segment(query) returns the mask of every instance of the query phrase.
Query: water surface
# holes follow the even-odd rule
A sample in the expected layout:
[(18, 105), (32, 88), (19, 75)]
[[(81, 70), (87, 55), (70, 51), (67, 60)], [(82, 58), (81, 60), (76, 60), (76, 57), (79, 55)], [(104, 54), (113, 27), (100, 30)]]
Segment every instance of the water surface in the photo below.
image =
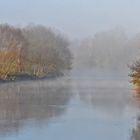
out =
[(69, 76), (53, 80), (33, 81), (27, 81), (16, 83), (9, 83), (0, 85), (0, 140), (36, 140), (40, 139), (57, 140), (102, 140), (139, 140), (140, 131), (139, 120), (139, 103), (138, 99), (134, 94), (131, 86), (127, 78), (121, 76), (113, 77), (109, 77), (89, 75), (82, 76), (77, 74), (78, 76), (69, 75)]

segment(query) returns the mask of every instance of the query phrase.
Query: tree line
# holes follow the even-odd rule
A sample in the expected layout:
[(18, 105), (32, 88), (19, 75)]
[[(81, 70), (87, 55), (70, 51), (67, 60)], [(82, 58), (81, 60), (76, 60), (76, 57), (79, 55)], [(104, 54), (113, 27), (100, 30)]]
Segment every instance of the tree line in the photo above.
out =
[[(140, 53), (140, 45), (139, 47), (140, 41), (140, 34), (135, 35), (137, 36), (132, 37), (128, 36), (122, 29), (113, 29), (115, 30), (111, 30), (102, 32), (98, 32), (92, 37), (87, 37), (89, 38), (83, 40), (79, 45), (79, 47), (77, 47), (77, 51), (75, 52), (75, 56), (76, 60), (75, 62), (76, 67), (85, 68), (90, 68), (108, 69), (124, 71), (128, 70), (128, 65), (130, 65), (138, 59), (139, 59)], [(79, 50), (84, 50), (82, 51)]]
[(131, 81), (136, 87), (137, 92), (140, 93), (140, 33), (139, 33), (132, 37), (128, 36), (124, 30), (120, 29), (113, 29), (115, 30), (111, 30), (102, 32), (97, 32), (94, 36), (83, 40), (76, 48), (74, 52), (75, 58), (76, 61), (74, 62), (76, 67), (79, 68), (97, 69), (104, 70), (112, 70), (118, 72), (124, 72), (131, 77)]
[(69, 41), (61, 34), (51, 29), (41, 25), (30, 25), (21, 28), (13, 26), (6, 24), (1, 24), (0, 27), (0, 79), (3, 80), (13, 80), (19, 75), (23, 75), (25, 74), (29, 76), (40, 77), (44, 77), (50, 74), (56, 74), (63, 73), (65, 69), (66, 70), (70, 69), (71, 67), (72, 59), (72, 55), (69, 49)]

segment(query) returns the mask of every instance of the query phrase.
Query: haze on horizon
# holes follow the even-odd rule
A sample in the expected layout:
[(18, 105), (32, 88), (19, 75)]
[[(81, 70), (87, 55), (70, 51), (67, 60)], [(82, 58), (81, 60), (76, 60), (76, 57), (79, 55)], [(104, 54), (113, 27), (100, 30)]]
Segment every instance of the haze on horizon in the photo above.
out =
[(15, 25), (25, 25), (30, 23), (41, 24), (55, 28), (59, 30), (70, 38), (73, 39), (80, 39), (84, 38), (88, 36), (93, 36), (96, 32), (100, 32), (105, 30), (109, 30), (115, 28), (123, 28), (131, 34), (134, 34), (140, 31), (140, 24), (139, 15), (140, 11), (139, 9), (140, 1), (138, 0), (101, 0), (64, 0), (27, 0), (22, 1), (16, 0), (12, 0), (12, 3), (8, 0), (0, 0), (0, 23), (7, 23)]

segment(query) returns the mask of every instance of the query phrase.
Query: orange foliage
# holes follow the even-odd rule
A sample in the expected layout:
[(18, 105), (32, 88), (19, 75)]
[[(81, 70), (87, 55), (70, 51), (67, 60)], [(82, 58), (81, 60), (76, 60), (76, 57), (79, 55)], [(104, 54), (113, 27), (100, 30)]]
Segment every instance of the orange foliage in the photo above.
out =
[(16, 48), (4, 48), (0, 49), (0, 79), (6, 80), (10, 78), (14, 78), (15, 75), (19, 72), (20, 66), (20, 59), (19, 55), (20, 57), (19, 53), (20, 55), (20, 50)]

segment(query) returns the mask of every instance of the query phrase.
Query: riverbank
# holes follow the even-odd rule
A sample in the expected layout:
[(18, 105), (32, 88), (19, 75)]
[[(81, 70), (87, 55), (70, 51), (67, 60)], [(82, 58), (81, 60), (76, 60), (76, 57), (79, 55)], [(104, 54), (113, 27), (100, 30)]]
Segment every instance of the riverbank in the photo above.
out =
[(41, 77), (33, 76), (35, 75), (23, 74), (19, 74), (14, 77), (16, 78), (5, 80), (0, 79), (0, 84), (14, 82), (27, 81), (31, 81), (44, 80), (55, 79), (59, 77), (63, 77), (64, 75), (64, 73), (60, 72), (56, 72), (58, 73), (49, 73), (45, 76)]

